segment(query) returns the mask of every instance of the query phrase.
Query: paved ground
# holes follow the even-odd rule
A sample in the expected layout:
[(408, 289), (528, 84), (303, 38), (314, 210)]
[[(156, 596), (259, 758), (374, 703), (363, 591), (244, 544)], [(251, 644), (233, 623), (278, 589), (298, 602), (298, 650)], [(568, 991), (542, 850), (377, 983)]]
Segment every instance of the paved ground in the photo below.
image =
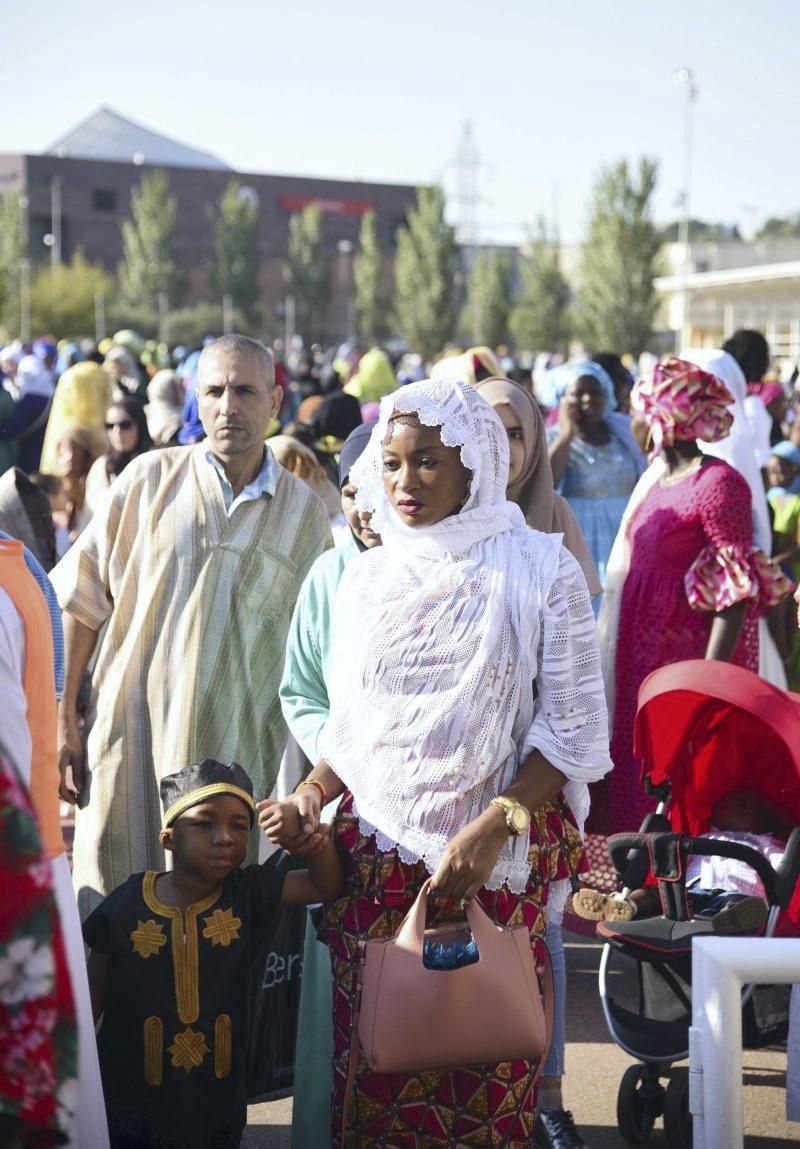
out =
[[(591, 1149), (623, 1149), (628, 1145), (617, 1132), (615, 1111), (617, 1090), (621, 1076), (632, 1061), (611, 1042), (603, 1018), (597, 991), (597, 968), (600, 950), (597, 945), (572, 935), (567, 935), (570, 998), (568, 1004), (568, 1075), (565, 1085), (565, 1099)], [(784, 1106), (785, 1049), (746, 1052), (743, 1057), (746, 1149), (777, 1149), (800, 1142), (800, 1126), (786, 1123)], [(250, 1124), (242, 1145), (249, 1149), (290, 1149), (291, 1099), (250, 1108)], [(666, 1143), (659, 1123), (649, 1143), (655, 1149), (664, 1149)], [(316, 1146), (295, 1146), (294, 1149), (322, 1149)]]

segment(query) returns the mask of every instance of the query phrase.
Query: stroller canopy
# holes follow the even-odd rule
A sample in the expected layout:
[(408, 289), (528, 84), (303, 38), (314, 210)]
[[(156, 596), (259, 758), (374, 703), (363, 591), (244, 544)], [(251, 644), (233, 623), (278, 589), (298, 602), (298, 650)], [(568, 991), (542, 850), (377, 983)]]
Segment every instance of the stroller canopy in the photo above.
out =
[(635, 754), (642, 759), (642, 776), (655, 785), (669, 782), (672, 798), (670, 821), (674, 831), (694, 835), (706, 833), (715, 804), (732, 791), (750, 791), (778, 805), (787, 827), (800, 824), (800, 696), (780, 690), (751, 672), (724, 662), (693, 660), (670, 665), (651, 674), (641, 686), (635, 730)]

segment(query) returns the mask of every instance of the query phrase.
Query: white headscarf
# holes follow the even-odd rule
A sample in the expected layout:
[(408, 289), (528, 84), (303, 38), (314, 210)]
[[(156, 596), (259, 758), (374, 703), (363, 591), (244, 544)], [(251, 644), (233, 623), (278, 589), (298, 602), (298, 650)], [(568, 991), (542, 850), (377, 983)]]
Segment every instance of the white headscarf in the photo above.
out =
[[(592, 611), (583, 573), (558, 537), (527, 529), (520, 507), (506, 500), (509, 443), (498, 415), (474, 389), (460, 382), (426, 381), (409, 385), (382, 400), (379, 420), (365, 452), (351, 470), (358, 505), (371, 511), (384, 543), (346, 568), (336, 598), (332, 660), (338, 671), (330, 685), (331, 712), (320, 739), (320, 754), (353, 793), (364, 833), (375, 833), (382, 850), (396, 845), (404, 862), (422, 859), (433, 873), (448, 843), (514, 781), (520, 766), (535, 748), (569, 779), (564, 791), (579, 824), (589, 811), (586, 783), (601, 778), (610, 768), (607, 721)], [(406, 527), (389, 503), (382, 480), (382, 444), (393, 413), (416, 413), (422, 425), (440, 428), (442, 443), (460, 448), (462, 462), (472, 475), (464, 509), (431, 527)], [(527, 840), (510, 837), (486, 886), (524, 892), (530, 873)], [(566, 889), (553, 892), (562, 905)]]
[(54, 391), (54, 385), (52, 375), (41, 361), (34, 355), (28, 355), (23, 357), (19, 363), (15, 379), (10, 382), (10, 389), (18, 401), (26, 396), (52, 397)]
[(747, 384), (740, 366), (730, 354), (720, 349), (691, 349), (681, 353), (681, 358), (712, 374), (724, 382), (734, 397), (733, 406), (734, 422), (729, 436), (714, 443), (697, 442), (704, 453), (726, 461), (737, 470), (748, 483), (752, 494), (755, 544), (767, 555), (771, 554), (771, 529), (765, 491), (757, 454), (757, 444), (754, 438), (745, 404), (747, 393)]

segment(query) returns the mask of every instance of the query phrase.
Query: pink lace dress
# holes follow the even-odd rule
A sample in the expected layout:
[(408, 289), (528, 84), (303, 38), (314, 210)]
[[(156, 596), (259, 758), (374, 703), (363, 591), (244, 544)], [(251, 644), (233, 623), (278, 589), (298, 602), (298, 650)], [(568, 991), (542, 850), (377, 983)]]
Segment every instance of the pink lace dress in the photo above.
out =
[(721, 460), (707, 459), (700, 470), (675, 483), (658, 483), (648, 495), (631, 525), (632, 563), (622, 594), (616, 668), (616, 701), (611, 748), (614, 769), (604, 782), (593, 785), (589, 827), (596, 835), (638, 830), (644, 816), (655, 808), (655, 801), (642, 790), (639, 764), (633, 753), (633, 733), (639, 687), (650, 672), (677, 661), (704, 658), (715, 613), (746, 599), (750, 608), (732, 662), (751, 670), (758, 670), (757, 615), (782, 596), (775, 588), (775, 570), (754, 546), (750, 487), (737, 471)]

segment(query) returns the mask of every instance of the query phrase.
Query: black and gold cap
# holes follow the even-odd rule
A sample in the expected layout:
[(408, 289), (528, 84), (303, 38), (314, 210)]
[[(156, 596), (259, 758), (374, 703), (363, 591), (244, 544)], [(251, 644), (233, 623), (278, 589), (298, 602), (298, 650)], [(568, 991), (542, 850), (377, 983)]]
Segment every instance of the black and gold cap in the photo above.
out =
[(236, 763), (226, 765), (212, 759), (207, 759), (199, 764), (191, 765), (176, 773), (164, 777), (160, 784), (161, 801), (164, 808), (163, 829), (169, 828), (184, 811), (217, 794), (231, 794), (241, 799), (249, 808), (251, 825), (253, 824), (255, 807), (252, 782), (244, 769)]

